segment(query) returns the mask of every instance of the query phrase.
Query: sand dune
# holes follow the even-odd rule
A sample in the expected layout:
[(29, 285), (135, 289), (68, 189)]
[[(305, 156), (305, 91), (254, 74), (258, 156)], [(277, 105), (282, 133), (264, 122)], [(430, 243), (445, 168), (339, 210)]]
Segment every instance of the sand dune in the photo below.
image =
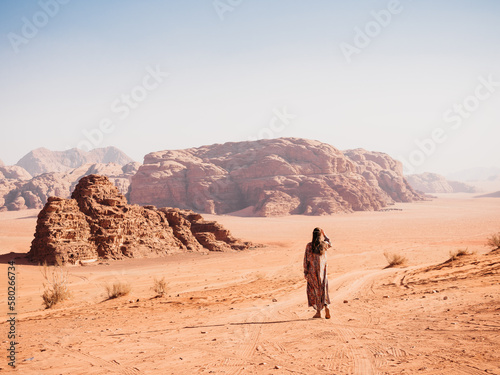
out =
[[(24, 374), (405, 374), (500, 374), (499, 297), (498, 293), (500, 254), (489, 254), (484, 244), (488, 236), (500, 230), (500, 201), (494, 198), (472, 199), (471, 195), (452, 195), (431, 201), (395, 205), (403, 211), (368, 212), (322, 217), (292, 216), (277, 218), (214, 217), (237, 237), (266, 245), (266, 247), (238, 253), (178, 254), (159, 259), (131, 259), (81, 267), (67, 267), (73, 297), (52, 309), (42, 310), (43, 279), (39, 267), (18, 259), (19, 311), (18, 326), (21, 333), (16, 372)], [(307, 308), (302, 268), (303, 251), (314, 227), (320, 225), (335, 243), (329, 254), (329, 274), (333, 316), (331, 320), (312, 320), (313, 310)], [(5, 276), (10, 251), (24, 253), (28, 251), (36, 220), (36, 211), (0, 212), (1, 273)], [(131, 282), (133, 291), (127, 296), (105, 301), (104, 284), (115, 280)], [(385, 269), (385, 250), (407, 256), (409, 267)], [(163, 277), (169, 282), (168, 296), (154, 299), (153, 277)], [(450, 252), (463, 248), (475, 253), (445, 264)], [(1, 288), (0, 297), (6, 299), (6, 288)], [(4, 359), (0, 364), (2, 370), (9, 370)], [(6, 332), (6, 323), (2, 321), (2, 332)], [(1, 313), (7, 316), (3, 303)]]

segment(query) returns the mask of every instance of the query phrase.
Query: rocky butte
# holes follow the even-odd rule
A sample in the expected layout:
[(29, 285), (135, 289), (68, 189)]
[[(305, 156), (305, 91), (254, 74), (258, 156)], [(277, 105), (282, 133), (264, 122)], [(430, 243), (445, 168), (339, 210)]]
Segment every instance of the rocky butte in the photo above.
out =
[(145, 156), (144, 163), (131, 180), (129, 196), (132, 203), (144, 205), (169, 206), (215, 214), (235, 214), (253, 216), (276, 216), (294, 214), (319, 215), (366, 210), (378, 210), (395, 202), (410, 202), (423, 199), (405, 180), (402, 173), (402, 164), (383, 153), (371, 152), (360, 149), (342, 152), (331, 145), (317, 141), (294, 138), (275, 139), (244, 142), (233, 142), (180, 150), (170, 150), (151, 153)]
[(61, 263), (70, 263), (74, 264), (99, 259), (120, 259), (128, 257), (156, 257), (184, 251), (204, 252), (209, 251), (224, 251), (248, 249), (251, 244), (234, 238), (230, 232), (214, 221), (205, 221), (200, 214), (189, 211), (172, 208), (157, 208), (153, 206), (142, 207), (128, 204), (125, 198), (106, 176), (90, 175), (82, 178), (76, 186), (71, 199), (50, 197), (38, 216), (36, 231), (28, 257), (34, 262)]

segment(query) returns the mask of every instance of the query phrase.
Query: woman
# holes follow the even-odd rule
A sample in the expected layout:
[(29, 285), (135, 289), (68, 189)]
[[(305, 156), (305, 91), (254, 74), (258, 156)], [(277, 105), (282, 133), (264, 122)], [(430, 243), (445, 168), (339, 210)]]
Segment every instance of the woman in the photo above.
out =
[(316, 313), (312, 318), (321, 318), (321, 310), (325, 307), (325, 318), (330, 320), (330, 312), (328, 306), (330, 302), (328, 290), (327, 267), (327, 256), (326, 251), (331, 245), (329, 238), (325, 234), (323, 230), (319, 228), (315, 228), (313, 232), (312, 242), (308, 243), (306, 247), (304, 259), (304, 275), (307, 281), (307, 289), (308, 305), (316, 308)]

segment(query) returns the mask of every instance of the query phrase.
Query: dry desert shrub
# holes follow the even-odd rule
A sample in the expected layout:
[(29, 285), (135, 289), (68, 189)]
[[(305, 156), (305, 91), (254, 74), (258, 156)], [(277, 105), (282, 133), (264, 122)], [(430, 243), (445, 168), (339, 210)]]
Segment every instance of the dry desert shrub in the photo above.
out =
[(112, 285), (108, 284), (105, 285), (106, 292), (108, 297), (108, 299), (112, 299), (127, 295), (131, 290), (131, 286), (129, 283), (121, 281), (115, 281)]
[(467, 248), (465, 249), (460, 249), (456, 251), (452, 252), (450, 250), (450, 257), (449, 261), (453, 261), (457, 259), (462, 256), (469, 255), (473, 254)]
[(157, 279), (155, 276), (154, 280), (154, 284), (152, 288), (152, 289), (156, 294), (157, 297), (161, 297), (165, 295), (167, 291), (168, 287), (168, 283), (166, 282), (164, 277), (160, 278), (162, 279)]
[(389, 264), (386, 268), (389, 268), (399, 266), (403, 266), (407, 264), (407, 258), (401, 255), (393, 253), (385, 252), (384, 251), (384, 255), (386, 259)]
[(500, 249), (500, 232), (497, 233), (492, 235), (487, 240), (487, 244), (485, 245), (492, 248), (492, 250), (496, 250)]
[(40, 270), (45, 281), (43, 282), (44, 290), (42, 297), (45, 308), (50, 308), (58, 303), (70, 298), (71, 294), (68, 287), (68, 272), (63, 271), (60, 266), (49, 267), (45, 261)]

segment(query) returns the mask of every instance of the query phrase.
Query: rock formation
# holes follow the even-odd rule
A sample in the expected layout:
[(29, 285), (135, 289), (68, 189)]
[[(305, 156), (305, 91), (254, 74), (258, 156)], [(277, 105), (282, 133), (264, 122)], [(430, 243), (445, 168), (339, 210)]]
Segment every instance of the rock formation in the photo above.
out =
[(344, 154), (356, 164), (358, 173), (364, 177), (369, 184), (381, 194), (387, 196), (388, 201), (403, 202), (411, 202), (421, 199), (420, 195), (416, 193), (403, 176), (403, 168), (402, 163), (393, 159), (387, 154), (379, 152), (367, 151), (363, 149), (345, 150)]
[(370, 153), (363, 150), (354, 150), (343, 153), (330, 145), (316, 141), (293, 138), (283, 138), (248, 142), (234, 142), (181, 150), (154, 152), (145, 156), (144, 163), (132, 179), (129, 198), (132, 203), (179, 207), (209, 213), (225, 214), (243, 210), (253, 216), (275, 216), (293, 214), (319, 215), (364, 210), (377, 210), (396, 201), (409, 202), (422, 199), (404, 180), (400, 163), (381, 153)]
[(204, 221), (202, 217), (194, 212), (169, 208), (157, 209), (153, 206), (141, 207), (137, 205), (128, 205), (126, 199), (110, 181), (106, 176), (90, 175), (82, 178), (76, 186), (71, 199), (50, 197), (45, 207), (39, 212), (35, 236), (28, 256), (32, 261), (52, 263), (71, 263), (76, 264), (82, 261), (101, 258), (108, 259), (121, 259), (127, 257), (155, 257), (183, 251), (219, 251), (247, 249), (250, 245), (234, 238), (220, 225), (214, 222)]
[(31, 175), (21, 167), (17, 166), (8, 166), (0, 165), (0, 211), (11, 210), (17, 210), (27, 208), (24, 198), (21, 199), (17, 194), (10, 192), (14, 191), (31, 179)]
[[(108, 176), (112, 182), (116, 185), (123, 194), (127, 194), (131, 178), (136, 172), (140, 164), (136, 162), (132, 162), (123, 166), (121, 166), (115, 163), (101, 164), (86, 164), (77, 168), (64, 172), (57, 172), (45, 173), (32, 178), (24, 169), (18, 166), (6, 167), (0, 167), (0, 211), (10, 210), (31, 209), (41, 209), (45, 204), (49, 196), (55, 196), (63, 198), (69, 198), (77, 182), (81, 177), (92, 174), (100, 174)], [(22, 177), (10, 175), (10, 179), (6, 178), (2, 179), (1, 171), (6, 168), (18, 168), (18, 173)]]
[(411, 186), (415, 189), (424, 193), (457, 193), (461, 192), (472, 193), (476, 192), (475, 187), (462, 182), (452, 181), (448, 181), (445, 177), (438, 174), (425, 172), (427, 173), (412, 175), (406, 177)]
[(91, 164), (102, 163), (100, 164), (114, 163), (122, 166), (134, 161), (120, 150), (114, 147), (107, 147), (94, 149), (88, 152), (75, 148), (64, 151), (52, 151), (45, 148), (39, 148), (30, 152), (20, 159), (16, 165), (21, 166), (33, 176), (37, 176), (44, 173), (55, 172), (67, 172), (71, 170), (82, 166), (85, 164)]

